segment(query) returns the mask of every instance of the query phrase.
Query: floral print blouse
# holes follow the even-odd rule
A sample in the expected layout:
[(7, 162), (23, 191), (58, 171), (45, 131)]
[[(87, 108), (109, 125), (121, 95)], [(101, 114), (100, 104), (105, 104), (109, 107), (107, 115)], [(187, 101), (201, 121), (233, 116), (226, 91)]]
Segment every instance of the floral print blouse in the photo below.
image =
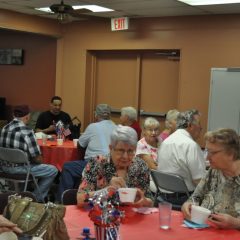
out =
[(146, 142), (145, 138), (142, 138), (142, 139), (138, 141), (137, 145), (136, 154), (135, 154), (136, 156), (142, 154), (150, 155), (152, 159), (156, 162), (157, 160), (157, 154), (158, 148), (154, 147), (150, 145)]
[[(240, 217), (240, 176), (230, 177), (224, 176), (220, 170), (212, 169), (210, 168), (206, 175), (200, 182), (196, 188), (192, 196), (193, 200), (199, 201), (200, 205), (210, 210), (214, 213), (225, 213), (230, 215), (234, 217)], [(191, 198), (188, 200), (191, 201)]]
[[(83, 178), (78, 191), (79, 193), (86, 192), (86, 199), (88, 196), (88, 192), (92, 191), (96, 191), (104, 188), (108, 186), (113, 176), (117, 176), (115, 167), (112, 160), (111, 160), (110, 156), (98, 156), (90, 160), (86, 166), (83, 172)], [(153, 197), (149, 189), (149, 184), (150, 172), (146, 164), (141, 158), (135, 157), (132, 162), (128, 169), (127, 175), (125, 180), (128, 187), (134, 187), (139, 188), (144, 191), (146, 197), (151, 198)]]

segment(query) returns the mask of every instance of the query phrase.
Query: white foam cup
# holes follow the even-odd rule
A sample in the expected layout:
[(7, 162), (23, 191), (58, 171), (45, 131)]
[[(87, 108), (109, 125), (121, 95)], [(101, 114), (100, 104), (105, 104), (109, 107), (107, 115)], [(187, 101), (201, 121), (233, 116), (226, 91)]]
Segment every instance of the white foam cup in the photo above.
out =
[(58, 146), (63, 145), (63, 139), (57, 139), (57, 145), (60, 145)]
[(45, 145), (46, 145), (47, 141), (47, 137), (48, 137), (46, 134), (42, 133), (42, 144)]
[(77, 144), (79, 139), (73, 139), (73, 143), (76, 148), (77, 146)]
[(119, 194), (120, 202), (125, 203), (123, 202), (133, 203), (136, 197), (137, 189), (135, 188), (119, 188), (118, 190)]
[(200, 206), (192, 205), (191, 208), (191, 221), (196, 223), (198, 224), (202, 224), (206, 223), (206, 221), (211, 213), (211, 211), (205, 208)]

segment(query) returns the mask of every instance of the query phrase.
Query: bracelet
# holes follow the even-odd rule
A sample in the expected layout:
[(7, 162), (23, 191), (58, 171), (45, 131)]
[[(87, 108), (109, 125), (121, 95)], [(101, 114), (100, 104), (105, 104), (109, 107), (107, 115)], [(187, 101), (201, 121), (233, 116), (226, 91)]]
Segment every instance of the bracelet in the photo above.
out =
[(99, 194), (107, 195), (108, 193), (108, 187), (105, 187), (105, 188), (98, 190), (94, 192), (94, 196), (101, 195)]

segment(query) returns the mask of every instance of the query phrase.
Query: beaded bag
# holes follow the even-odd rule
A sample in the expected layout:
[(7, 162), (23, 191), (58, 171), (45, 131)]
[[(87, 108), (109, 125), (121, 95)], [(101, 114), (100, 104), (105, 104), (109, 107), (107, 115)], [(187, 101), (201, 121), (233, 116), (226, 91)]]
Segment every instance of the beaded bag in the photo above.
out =
[(5, 209), (4, 214), (5, 217), (14, 223), (16, 223), (21, 230), (26, 234), (37, 237), (41, 237), (45, 240), (68, 240), (70, 239), (63, 219), (65, 214), (65, 207), (62, 205), (60, 205), (49, 202), (45, 204), (33, 202), (31, 198), (14, 195), (9, 196), (8, 204)]

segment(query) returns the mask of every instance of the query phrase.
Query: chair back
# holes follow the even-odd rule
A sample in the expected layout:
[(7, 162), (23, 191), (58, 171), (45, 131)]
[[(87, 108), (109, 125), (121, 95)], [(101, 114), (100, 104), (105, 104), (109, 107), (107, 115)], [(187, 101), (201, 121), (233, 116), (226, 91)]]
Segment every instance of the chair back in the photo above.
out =
[(187, 193), (185, 194), (189, 197), (190, 195), (187, 187), (184, 180), (181, 176), (175, 174), (162, 172), (163, 171), (151, 170), (151, 175), (154, 182), (159, 192), (161, 192), (161, 189), (172, 192), (183, 193)]
[[(39, 194), (40, 198), (42, 198), (41, 192), (38, 185), (37, 180), (33, 174), (31, 172), (31, 166), (28, 157), (27, 153), (19, 149), (10, 148), (0, 147), (0, 165), (2, 161), (3, 164), (25, 164), (26, 170), (26, 174), (18, 174), (10, 173), (0, 172), (0, 179), (5, 179), (5, 181), (9, 181), (13, 183), (14, 184), (14, 188), (16, 192), (20, 192), (19, 183), (24, 183), (24, 186), (23, 191), (27, 191), (28, 183), (31, 181), (33, 181), (37, 190)], [(44, 202), (44, 199), (41, 200)]]
[(5, 162), (12, 164), (19, 164), (21, 163), (29, 165), (28, 157), (27, 153), (19, 149), (10, 148), (0, 147), (0, 162), (4, 161)]
[(69, 189), (65, 190), (62, 194), (62, 199), (61, 197), (62, 203), (62, 204), (67, 205), (77, 205), (77, 195), (78, 189)]

